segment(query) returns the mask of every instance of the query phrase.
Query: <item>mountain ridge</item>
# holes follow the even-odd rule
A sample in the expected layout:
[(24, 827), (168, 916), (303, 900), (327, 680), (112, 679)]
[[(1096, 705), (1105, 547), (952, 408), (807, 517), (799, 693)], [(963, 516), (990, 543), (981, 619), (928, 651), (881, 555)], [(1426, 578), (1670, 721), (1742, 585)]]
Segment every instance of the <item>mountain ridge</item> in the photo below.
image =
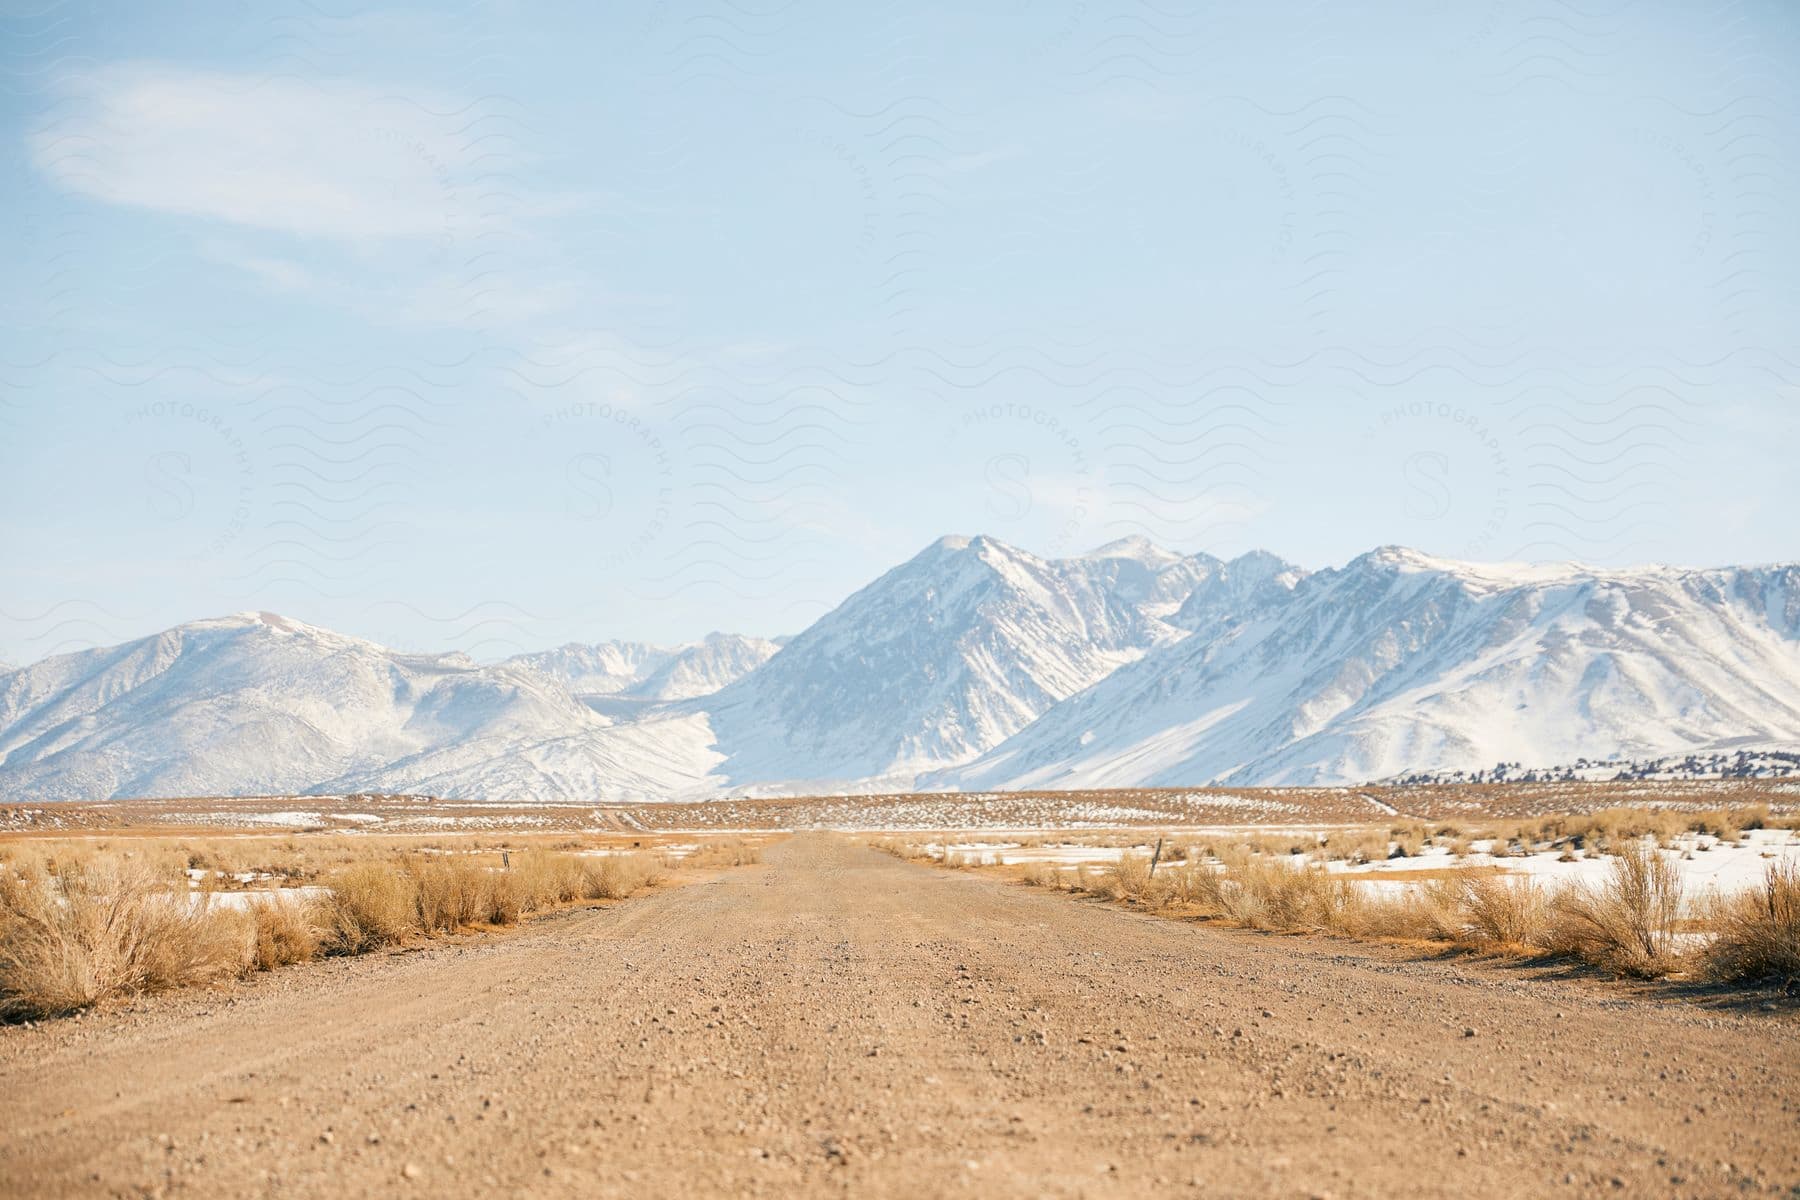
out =
[(1800, 566), (1697, 569), (1656, 567), (1613, 573), (1582, 566), (1516, 569), (1450, 563), (1383, 547), (1299, 582), (1291, 604), (1253, 615), (1247, 623), (1193, 638), (1150, 664), (1134, 664), (1045, 716), (971, 766), (927, 778), (926, 785), (964, 788), (1189, 783), (1327, 784), (1385, 778), (1410, 771), (1470, 768), (1517, 758), (1545, 762), (1702, 749), (1748, 735), (1777, 745), (1800, 737)]
[(0, 672), (0, 799), (96, 799), (110, 796), (376, 790), (425, 791), (470, 799), (680, 799), (724, 793), (1279, 783), (1351, 783), (1400, 775), (1466, 772), (1499, 762), (1658, 757), (1744, 743), (1800, 745), (1800, 563), (1710, 568), (1465, 563), (1395, 546), (1376, 547), (1342, 566), (1309, 572), (1259, 550), (1226, 561), (1125, 538), (1072, 558), (1045, 559), (982, 534), (939, 538), (786, 640), (717, 633), (691, 644), (577, 643), (484, 665), (459, 654), (410, 654), (278, 614), (248, 612), (194, 621), (135, 640)]

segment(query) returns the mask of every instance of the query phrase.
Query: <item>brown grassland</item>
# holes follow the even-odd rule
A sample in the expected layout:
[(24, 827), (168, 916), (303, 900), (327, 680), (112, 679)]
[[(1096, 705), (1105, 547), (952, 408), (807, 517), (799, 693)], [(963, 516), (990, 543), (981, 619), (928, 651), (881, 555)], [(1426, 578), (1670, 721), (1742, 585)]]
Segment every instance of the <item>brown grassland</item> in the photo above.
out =
[[(72, 1012), (115, 998), (212, 983), (315, 958), (355, 954), (466, 931), (499, 929), (559, 907), (621, 900), (663, 884), (672, 868), (723, 868), (756, 862), (769, 835), (615, 829), (645, 822), (588, 810), (603, 828), (390, 832), (407, 821), (455, 820), (416, 797), (349, 797), (306, 831), (268, 832), (254, 822), (296, 800), (209, 801), (224, 827), (170, 827), (196, 801), (142, 801), (118, 806), (116, 829), (97, 826), (93, 806), (11, 812), (11, 833), (0, 835), (0, 1018), (27, 1019)], [(1572, 810), (1514, 816), (1549, 797), (1570, 797), (1569, 785), (1463, 789), (1492, 799), (1495, 815), (1468, 816), (1468, 796), (1448, 804), (1431, 788), (1419, 795), (1464, 817), (1425, 819), (1402, 812), (1378, 823), (1347, 820), (1345, 789), (1314, 792), (1317, 827), (1168, 828), (1159, 869), (1135, 852), (1108, 866), (1029, 865), (1006, 872), (1031, 886), (1102, 898), (1164, 914), (1280, 931), (1307, 931), (1453, 945), (1495, 955), (1572, 958), (1620, 975), (1740, 982), (1800, 979), (1797, 871), (1777, 863), (1754, 892), (1684, 906), (1679, 877), (1652, 848), (1731, 843), (1749, 830), (1800, 825), (1790, 792), (1747, 784), (1588, 786)], [(1603, 887), (1545, 886), (1493, 866), (1408, 870), (1403, 895), (1382, 894), (1317, 865), (1326, 860), (1361, 867), (1438, 848), (1456, 864), (1477, 844), (1496, 858), (1553, 851), (1565, 858), (1606, 856), (1611, 874)], [(749, 804), (761, 820), (848, 804), (867, 820), (947, 798), (915, 796), (717, 802), (734, 811)], [(1157, 827), (1138, 825), (1008, 835), (1015, 844), (1138, 847)], [(1048, 794), (988, 798), (978, 812), (990, 821), (1014, 819)], [(1079, 793), (1061, 798), (1072, 813), (1098, 801), (1150, 803), (1151, 793)], [(1164, 809), (1205, 810), (1223, 795), (1204, 792), (1157, 798)], [(895, 836), (877, 844), (905, 858), (928, 858), (920, 839)], [(1655, 788), (1655, 802), (1601, 805), (1647, 788)], [(346, 827), (371, 809), (390, 815), (374, 828)], [(979, 863), (941, 851), (934, 860), (955, 868)], [(966, 814), (975, 798), (951, 797), (947, 811)], [(1293, 816), (1282, 798), (1269, 815)]]
[[(1044, 798), (830, 798), (758, 807), (762, 823), (732, 832), (728, 815), (644, 830), (618, 812), (570, 811), (533, 827), (531, 810), (268, 797), (183, 829), (194, 808), (141, 808), (125, 830), (31, 814), (0, 842), (0, 1087), (10, 1099), (0, 1142), (0, 1195), (561, 1196), (965, 1197), (1586, 1195), (1791, 1196), (1800, 1179), (1797, 957), (1800, 887), (1787, 801), (1704, 791), (1638, 806), (1606, 787), (1570, 808), (1440, 816), (1347, 809), (1344, 794), (1252, 806), (1083, 794), (1061, 813)], [(798, 830), (781, 822), (830, 812), (855, 832)], [(270, 817), (307, 828), (271, 833)]]
[(109, 1000), (217, 982), (321, 957), (358, 954), (438, 936), (504, 927), (558, 907), (623, 900), (668, 882), (672, 869), (728, 866), (757, 861), (761, 838), (710, 839), (679, 858), (665, 844), (643, 847), (645, 839), (401, 838), (326, 835), (92, 838), (19, 838), (0, 842), (0, 1019), (31, 1019), (74, 1012)]
[[(1117, 902), (1173, 917), (1222, 922), (1257, 930), (1421, 942), (1501, 956), (1579, 960), (1610, 974), (1646, 979), (1681, 977), (1728, 985), (1800, 985), (1800, 863), (1769, 861), (1757, 889), (1684, 907), (1681, 874), (1659, 847), (1675, 848), (1683, 835), (1699, 834), (1726, 844), (1757, 828), (1800, 828), (1800, 819), (1758, 806), (1694, 812), (1616, 808), (1587, 813), (1560, 814), (1466, 830), (1457, 823), (1409, 823), (1318, 833), (1221, 832), (1204, 842), (1162, 845), (1160, 861), (1133, 849), (1109, 864), (1060, 865), (1038, 862), (991, 868), (984, 854), (889, 837), (872, 844), (899, 857), (959, 869), (998, 869), (1024, 885)], [(1561, 850), (1608, 859), (1608, 878), (1599, 885), (1539, 883), (1487, 865), (1406, 871), (1399, 895), (1375, 892), (1357, 872), (1330, 873), (1323, 861), (1362, 863), (1413, 856), (1434, 845), (1460, 859), (1475, 841), (1501, 857)], [(1056, 839), (1062, 843), (1141, 847), (1142, 833)]]

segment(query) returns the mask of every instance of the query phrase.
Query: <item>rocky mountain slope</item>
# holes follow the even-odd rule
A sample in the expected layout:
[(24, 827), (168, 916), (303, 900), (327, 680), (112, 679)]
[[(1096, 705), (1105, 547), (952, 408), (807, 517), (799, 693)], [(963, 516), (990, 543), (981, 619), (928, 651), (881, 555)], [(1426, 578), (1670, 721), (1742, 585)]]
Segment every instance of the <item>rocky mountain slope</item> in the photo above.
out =
[[(1605, 571), (1576, 567), (1494, 567), (1451, 562), (1389, 547), (1300, 580), (1291, 588), (1223, 606), (1181, 643), (1128, 666), (1060, 705), (970, 766), (931, 777), (933, 787), (994, 788), (1229, 783), (1331, 784), (1384, 778), (1410, 772), (1478, 769), (1502, 761), (1545, 764), (1604, 757), (1633, 758), (1752, 743), (1785, 744), (1800, 740), (1800, 566)], [(1189, 610), (1211, 604), (1196, 593)]]
[(1389, 547), (1312, 575), (1260, 552), (1227, 562), (1128, 540), (1073, 559), (1045, 560), (987, 537), (950, 537), (888, 572), (786, 643), (723, 634), (677, 648), (615, 643), (566, 647), (485, 667), (459, 655), (411, 655), (264, 612), (200, 621), (119, 646), (64, 655), (0, 675), (0, 798), (7, 802), (189, 794), (414, 791), (461, 797), (574, 802), (848, 790), (1356, 782), (1400, 776), (1800, 746), (1800, 566), (1612, 570), (1461, 564)]
[(945, 537), (857, 593), (795, 638), (759, 670), (693, 706), (693, 715), (704, 717), (724, 758), (718, 776), (728, 787), (770, 785), (838, 788), (904, 785), (922, 771), (968, 760), (1028, 725), (1049, 707), (1157, 647), (1179, 639), (1181, 632), (1151, 616), (1160, 574), (1185, 569), (1179, 555), (1140, 560), (1137, 547), (1067, 560), (1044, 560), (988, 537)]
[(744, 676), (770, 658), (781, 647), (779, 640), (716, 632), (697, 642), (665, 646), (619, 640), (594, 644), (569, 643), (553, 650), (517, 655), (505, 663), (539, 673), (554, 680), (578, 696), (617, 696), (643, 700), (677, 700), (709, 694)]
[(28, 800), (352, 790), (384, 774), (405, 776), (410, 765), (436, 754), (476, 758), (542, 740), (551, 730), (565, 736), (596, 731), (608, 724), (560, 686), (513, 666), (481, 667), (461, 655), (409, 655), (269, 613), (247, 613), (192, 623), (115, 647), (53, 657), (0, 677), (0, 796)]

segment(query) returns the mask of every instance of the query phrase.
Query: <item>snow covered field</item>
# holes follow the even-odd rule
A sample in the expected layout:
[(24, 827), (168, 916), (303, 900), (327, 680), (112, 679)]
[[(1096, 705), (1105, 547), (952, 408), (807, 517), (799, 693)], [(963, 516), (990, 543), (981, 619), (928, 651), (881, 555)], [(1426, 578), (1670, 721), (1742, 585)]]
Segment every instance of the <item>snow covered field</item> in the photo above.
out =
[[(1458, 856), (1443, 846), (1431, 846), (1416, 854), (1368, 863), (1328, 859), (1323, 854), (1280, 855), (1280, 859), (1297, 867), (1323, 864), (1327, 870), (1383, 890), (1400, 890), (1448, 870), (1485, 869), (1528, 878), (1553, 886), (1568, 883), (1602, 886), (1611, 875), (1613, 857), (1596, 853), (1572, 856), (1561, 850), (1500, 857), (1487, 853), (1491, 843), (1475, 842), (1470, 853)], [(1800, 831), (1785, 829), (1746, 830), (1741, 842), (1729, 843), (1709, 835), (1687, 834), (1674, 839), (1674, 848), (1662, 851), (1679, 869), (1685, 894), (1691, 901), (1713, 892), (1723, 895), (1759, 886), (1769, 865), (1777, 861), (1800, 864)], [(1157, 842), (1154, 837), (1133, 844), (1105, 845), (1073, 843), (1027, 844), (1027, 840), (966, 840), (926, 843), (921, 848), (935, 858), (949, 854), (968, 866), (1016, 866), (1046, 864), (1060, 867), (1101, 866), (1117, 862), (1125, 854), (1151, 855)], [(1227, 842), (1234, 830), (1188, 830), (1168, 837), (1165, 848), (1217, 840)], [(1317, 831), (1291, 830), (1297, 838), (1317, 838)]]
[(330, 889), (324, 886), (308, 885), (295, 887), (257, 888), (238, 891), (207, 891), (197, 888), (189, 890), (189, 899), (192, 904), (246, 911), (257, 905), (283, 901), (299, 902), (328, 895)]
[[(1771, 861), (1800, 862), (1800, 831), (1776, 829), (1747, 831), (1742, 842), (1733, 844), (1705, 835), (1692, 834), (1676, 839), (1677, 849), (1661, 851), (1680, 871), (1684, 892), (1691, 900), (1713, 890), (1722, 895), (1759, 886)], [(1525, 876), (1551, 886), (1567, 883), (1601, 886), (1610, 878), (1612, 857), (1591, 854), (1569, 862), (1561, 851), (1497, 858), (1481, 851), (1459, 857), (1436, 847), (1413, 857), (1360, 865), (1341, 862), (1329, 863), (1327, 869), (1384, 887), (1405, 887), (1407, 873), (1488, 866), (1509, 875)]]

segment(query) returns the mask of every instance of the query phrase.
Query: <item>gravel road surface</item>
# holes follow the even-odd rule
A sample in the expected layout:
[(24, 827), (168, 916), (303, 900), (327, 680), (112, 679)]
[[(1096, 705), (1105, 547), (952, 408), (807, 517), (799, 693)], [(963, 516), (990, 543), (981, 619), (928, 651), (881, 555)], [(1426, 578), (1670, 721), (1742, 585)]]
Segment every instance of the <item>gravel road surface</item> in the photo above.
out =
[(179, 994), (84, 1018), (0, 1030), (0, 1195), (417, 1196), (995, 1196), (1232, 1195), (1311, 1196), (1800, 1195), (1800, 1017), (1752, 1003), (1707, 1003), (1469, 960), (1417, 961), (1392, 948), (1205, 928), (895, 860), (841, 840), (801, 836), (769, 848), (765, 861), (616, 906), (549, 917), (514, 935), (433, 944), (417, 951), (291, 968), (224, 992)]

